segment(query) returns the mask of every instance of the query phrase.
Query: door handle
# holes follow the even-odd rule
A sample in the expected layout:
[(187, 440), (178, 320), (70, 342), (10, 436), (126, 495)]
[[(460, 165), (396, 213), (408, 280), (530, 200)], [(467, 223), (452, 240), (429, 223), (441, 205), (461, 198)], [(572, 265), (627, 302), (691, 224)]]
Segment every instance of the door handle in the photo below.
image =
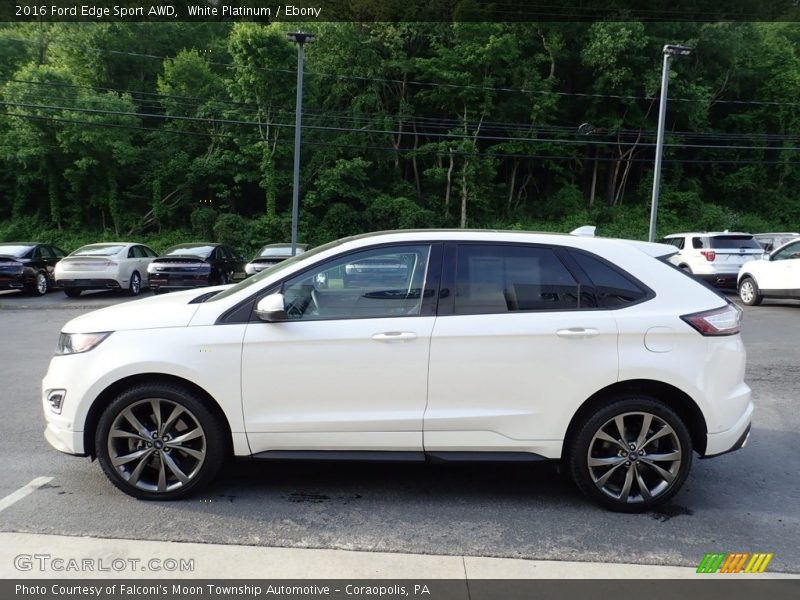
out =
[(570, 338), (582, 338), (593, 337), (599, 335), (599, 330), (592, 328), (572, 327), (574, 328), (559, 329), (556, 333), (559, 337)]
[(400, 342), (411, 341), (417, 338), (416, 334), (412, 332), (403, 332), (395, 331), (391, 332), (377, 333), (372, 336), (372, 340), (383, 342)]

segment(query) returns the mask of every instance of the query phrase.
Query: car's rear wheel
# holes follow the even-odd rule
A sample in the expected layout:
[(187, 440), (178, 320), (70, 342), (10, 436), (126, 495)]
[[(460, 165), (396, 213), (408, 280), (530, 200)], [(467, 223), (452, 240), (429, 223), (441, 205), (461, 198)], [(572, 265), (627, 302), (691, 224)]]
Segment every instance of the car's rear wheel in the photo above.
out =
[(102, 414), (95, 434), (95, 451), (103, 470), (112, 483), (125, 493), (140, 499), (157, 500), (170, 500), (183, 497), (204, 487), (216, 476), (224, 461), (228, 448), (226, 430), (220, 421), (195, 394), (180, 387), (158, 384), (144, 384), (132, 388), (119, 395)]
[(752, 306), (758, 306), (763, 300), (763, 295), (759, 294), (759, 289), (754, 279), (750, 277), (744, 277), (739, 285), (738, 293), (741, 300), (745, 305)]
[(65, 288), (64, 291), (65, 295), (70, 298), (76, 298), (80, 296), (82, 292), (82, 289), (78, 288)]
[(692, 445), (687, 427), (678, 415), (665, 404), (654, 398), (636, 395), (617, 397), (609, 400), (603, 407), (589, 415), (579, 424), (567, 450), (567, 463), (573, 481), (586, 496), (611, 509), (622, 512), (643, 512), (666, 501), (678, 492), (688, 476), (692, 459)]
[(28, 291), (34, 295), (42, 296), (46, 295), (49, 290), (49, 281), (47, 276), (45, 272), (39, 271), (35, 276), (33, 284)]
[(141, 291), (141, 278), (138, 272), (134, 271), (131, 276), (130, 281), (128, 293), (132, 296), (138, 296)]

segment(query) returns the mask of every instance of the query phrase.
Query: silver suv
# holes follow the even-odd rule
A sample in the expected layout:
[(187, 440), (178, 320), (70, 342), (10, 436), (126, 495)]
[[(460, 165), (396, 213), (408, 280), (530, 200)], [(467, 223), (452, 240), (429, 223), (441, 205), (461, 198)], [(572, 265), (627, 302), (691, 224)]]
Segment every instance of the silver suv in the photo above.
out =
[(757, 259), (763, 255), (764, 251), (751, 233), (726, 232), (701, 232), (672, 234), (665, 237), (661, 242), (674, 245), (679, 251), (668, 258), (669, 262), (691, 274), (715, 286), (736, 288), (737, 276), (741, 265), (750, 260)]
[(765, 252), (769, 252), (796, 238), (800, 238), (800, 233), (794, 232), (783, 232), (779, 233), (769, 233), (755, 234), (754, 237), (757, 242), (762, 246)]

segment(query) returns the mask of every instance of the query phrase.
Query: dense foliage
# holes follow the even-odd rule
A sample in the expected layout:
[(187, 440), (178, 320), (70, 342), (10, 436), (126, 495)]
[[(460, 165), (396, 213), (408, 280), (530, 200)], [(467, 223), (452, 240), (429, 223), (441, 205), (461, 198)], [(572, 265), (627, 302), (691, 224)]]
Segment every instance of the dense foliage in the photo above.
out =
[[(598, 224), (601, 234), (645, 238), (647, 230), (663, 44), (684, 42), (696, 51), (672, 62), (659, 233), (690, 229), (796, 230), (800, 222), (797, 91), (800, 87), (800, 27), (795, 23), (592, 23), (318, 23), (311, 26), (318, 40), (306, 48), (300, 239), (311, 244), (362, 231), (433, 226), (567, 230), (586, 223)], [(159, 250), (169, 243), (202, 238), (231, 242), (244, 250), (289, 238), (297, 48), (285, 38), (286, 24), (163, 23), (47, 24), (0, 24), (0, 239), (38, 238), (72, 248), (81, 242), (115, 238), (150, 240)]]

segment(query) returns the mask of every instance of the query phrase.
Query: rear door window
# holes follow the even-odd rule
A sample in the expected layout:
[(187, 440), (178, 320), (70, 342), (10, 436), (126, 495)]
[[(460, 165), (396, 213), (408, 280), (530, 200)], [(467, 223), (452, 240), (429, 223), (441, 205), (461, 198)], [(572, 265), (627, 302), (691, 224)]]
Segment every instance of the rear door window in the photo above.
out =
[(579, 284), (551, 248), (519, 245), (495, 245), (465, 244), (458, 246), (457, 255), (454, 308), (456, 314), (486, 314), (538, 310), (559, 310), (580, 308)]

